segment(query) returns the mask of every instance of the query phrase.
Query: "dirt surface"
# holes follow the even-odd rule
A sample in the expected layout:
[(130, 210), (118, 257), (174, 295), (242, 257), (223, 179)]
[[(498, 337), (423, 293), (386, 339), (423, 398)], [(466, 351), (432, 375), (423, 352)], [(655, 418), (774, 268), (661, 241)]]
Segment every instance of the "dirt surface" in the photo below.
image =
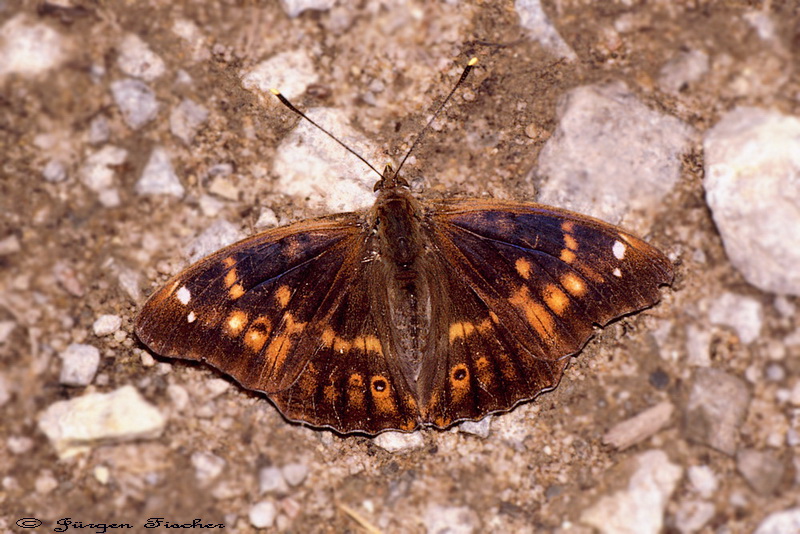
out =
[[(734, 105), (758, 105), (798, 115), (798, 55), (800, 15), (794, 2), (619, 2), (545, 2), (545, 10), (578, 60), (558, 59), (527, 36), (510, 2), (366, 2), (288, 17), (278, 2), (66, 2), (70, 8), (41, 9), (41, 3), (9, 1), (0, 3), (0, 23), (22, 12), (73, 40), (68, 61), (38, 77), (10, 76), (0, 85), (0, 238), (15, 235), (20, 250), (0, 257), (0, 319), (17, 325), (0, 348), (0, 370), (11, 392), (0, 422), (0, 512), (9, 531), (19, 516), (141, 525), (152, 516), (183, 523), (198, 517), (237, 532), (254, 531), (248, 516), (255, 502), (271, 500), (279, 516), (273, 529), (291, 532), (363, 532), (355, 515), (384, 532), (423, 532), (432, 527), (431, 504), (466, 509), (475, 532), (592, 532), (580, 523), (581, 511), (628, 482), (628, 461), (645, 450), (660, 449), (682, 468), (706, 464), (717, 474), (718, 486), (709, 499), (716, 511), (700, 532), (751, 532), (768, 515), (799, 502), (794, 463), (797, 449), (768, 437), (787, 434), (795, 408), (776, 402), (776, 391), (791, 389), (800, 372), (798, 347), (789, 348), (779, 363), (785, 373), (774, 381), (748, 377), (747, 369), (767, 369), (772, 348), (799, 324), (776, 311), (775, 298), (748, 285), (727, 260), (702, 194), (702, 145), (685, 158), (681, 183), (665, 200), (648, 239), (678, 259), (676, 282), (657, 307), (604, 328), (572, 363), (558, 389), (495, 419), (488, 438), (457, 431), (422, 431), (423, 446), (392, 454), (364, 436), (346, 437), (286, 422), (269, 402), (234, 385), (218, 387), (223, 376), (206, 367), (159, 359), (152, 365), (131, 327), (142, 299), (185, 264), (187, 243), (218, 219), (227, 219), (249, 233), (266, 206), (284, 223), (325, 213), (275, 188), (271, 166), (278, 144), (297, 122), (290, 113), (242, 88), (241, 72), (288, 47), (308, 50), (320, 81), (294, 102), (300, 107), (328, 106), (345, 110), (355, 127), (397, 159), (470, 56), (480, 56), (480, 66), (405, 171), (435, 194), (463, 193), (534, 199), (537, 183), (526, 176), (556, 124), (556, 102), (570, 87), (622, 79), (649, 106), (682, 119), (702, 133)], [(688, 439), (682, 417), (692, 374), (686, 363), (686, 327), (691, 324), (712, 332), (711, 365), (746, 380), (753, 397), (740, 435), (743, 446), (772, 452), (784, 468), (777, 489), (761, 495), (737, 471), (735, 458)], [(87, 453), (62, 461), (37, 425), (37, 415), (56, 401), (132, 384), (169, 419), (164, 433), (156, 439), (98, 446)], [(162, 105), (157, 117), (139, 130), (126, 126), (108, 85), (121, 77), (117, 61), (119, 41), (126, 33), (137, 33), (166, 63), (166, 73), (149, 84)], [(88, 127), (99, 114), (108, 118), (109, 142), (128, 151), (127, 161), (115, 168), (120, 205), (106, 208), (77, 175), (88, 153), (98, 149), (87, 140)], [(764, 324), (758, 341), (744, 346), (730, 329), (712, 329), (696, 305), (732, 289), (763, 304)], [(664, 400), (677, 407), (669, 424), (654, 436), (622, 452), (604, 443), (603, 436), (612, 426)], [(167, 147), (186, 196), (140, 196), (134, 187), (155, 144)], [(709, 55), (712, 67), (702, 81), (671, 95), (657, 88), (660, 69), (680, 52), (699, 47)], [(103, 354), (98, 375), (87, 389), (60, 385), (60, 353), (71, 343), (94, 344)], [(205, 105), (210, 116), (188, 147), (170, 133), (169, 110), (185, 96)], [(308, 467), (308, 477), (296, 486), (260, 496), (258, 474), (262, 468), (297, 463)], [(200, 203), (210, 188), (209, 170), (230, 163), (232, 195), (213, 216)], [(226, 462), (219, 476), (199, 482), (191, 457), (208, 451)], [(764, 8), (776, 25), (776, 41), (761, 40), (742, 16)], [(685, 475), (665, 507), (665, 530), (674, 533), (677, 504), (693, 498)], [(191, 20), (203, 34), (200, 54), (174, 33), (175, 20)], [(97, 338), (91, 326), (104, 313), (122, 317), (121, 333)], [(43, 180), (42, 169), (56, 153), (66, 162), (66, 180)], [(178, 384), (189, 393), (189, 404), (176, 408), (167, 387)], [(8, 440), (23, 437), (33, 440), (25, 453), (11, 453)], [(133, 290), (120, 285), (120, 273), (134, 273)], [(622, 34), (613, 28), (622, 17), (636, 28)], [(475, 137), (485, 149), (479, 158), (474, 153)], [(192, 81), (176, 83), (182, 70)]]

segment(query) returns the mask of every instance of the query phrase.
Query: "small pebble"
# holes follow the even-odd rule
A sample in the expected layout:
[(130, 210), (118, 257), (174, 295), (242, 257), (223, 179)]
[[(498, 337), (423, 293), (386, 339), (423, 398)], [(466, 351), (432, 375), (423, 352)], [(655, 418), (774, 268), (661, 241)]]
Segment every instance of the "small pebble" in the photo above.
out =
[(10, 320), (6, 320), (4, 321), (0, 321), (0, 345), (5, 344), (8, 340), (11, 334), (17, 326), (17, 322)]
[(67, 178), (67, 172), (66, 165), (61, 161), (56, 159), (52, 159), (47, 162), (42, 171), (42, 175), (45, 180), (50, 183), (57, 183), (65, 181)]
[(93, 145), (98, 145), (106, 143), (109, 140), (111, 131), (108, 118), (104, 115), (97, 115), (90, 123), (87, 141)]
[(259, 472), (259, 490), (261, 494), (270, 493), (284, 493), (289, 490), (281, 469), (275, 467), (264, 467)]
[(40, 476), (38, 476), (35, 482), (35, 489), (38, 494), (43, 495), (47, 495), (54, 491), (58, 486), (58, 481), (49, 470), (45, 470)]
[(458, 428), (460, 432), (477, 436), (484, 439), (490, 435), (491, 429), (492, 416), (489, 415), (478, 421), (465, 421), (458, 425)]
[(752, 488), (760, 495), (767, 495), (774, 494), (780, 485), (785, 469), (784, 463), (771, 452), (751, 449), (745, 449), (738, 452), (736, 456), (737, 468), (741, 474)]
[(727, 292), (714, 299), (709, 310), (709, 319), (713, 324), (726, 326), (734, 329), (742, 343), (748, 344), (759, 338), (763, 321), (763, 311), (761, 303), (754, 298)]
[(0, 374), (0, 407), (6, 404), (10, 400), (11, 396), (11, 391), (10, 386), (7, 379), (4, 374)]
[(471, 534), (477, 530), (479, 524), (478, 515), (475, 511), (468, 507), (462, 506), (462, 507), (431, 504), (427, 508), (422, 519), (428, 534)]
[(252, 526), (260, 529), (273, 527), (277, 514), (277, 509), (273, 502), (265, 500), (266, 501), (261, 501), (252, 506), (249, 513), (249, 519)]
[(687, 469), (687, 473), (692, 489), (704, 498), (711, 498), (717, 490), (719, 485), (718, 479), (713, 470), (708, 465), (700, 465), (696, 466), (692, 466)]
[(162, 146), (156, 146), (153, 150), (149, 159), (140, 177), (135, 186), (136, 193), (140, 195), (171, 195), (179, 198), (184, 195), (185, 190), (173, 168), (169, 154)]
[(190, 399), (188, 391), (182, 386), (175, 384), (170, 384), (167, 388), (167, 393), (175, 409), (179, 412), (183, 411), (188, 407)]
[(191, 145), (198, 130), (208, 119), (209, 113), (208, 109), (192, 100), (185, 97), (178, 105), (173, 108), (170, 114), (170, 129), (173, 135), (179, 138), (185, 145)]
[(212, 481), (220, 475), (225, 467), (226, 463), (224, 459), (212, 453), (206, 452), (196, 452), (191, 455), (191, 462), (195, 470), (195, 477), (202, 483), (206, 483)]
[(424, 440), (420, 432), (406, 433), (391, 431), (381, 433), (381, 434), (374, 438), (374, 443), (378, 446), (391, 453), (404, 453), (424, 446)]
[(9, 450), (12, 454), (18, 455), (27, 453), (32, 449), (33, 445), (33, 440), (25, 436), (10, 436), (7, 440), (7, 446)]
[(308, 468), (306, 465), (298, 463), (291, 463), (282, 467), (282, 474), (287, 483), (291, 486), (298, 486), (304, 482), (308, 474)]
[(147, 81), (152, 81), (163, 75), (166, 70), (165, 62), (137, 35), (133, 33), (127, 33), (118, 46), (118, 53), (117, 64), (121, 70), (128, 75), (137, 78)]
[(124, 79), (110, 83), (111, 91), (115, 102), (119, 108), (126, 123), (132, 130), (137, 130), (152, 120), (157, 116), (160, 107), (154, 92), (144, 82), (134, 79)]
[(737, 449), (739, 437), (739, 429), (745, 418), (750, 402), (750, 392), (744, 381), (737, 377), (720, 370), (712, 368), (698, 368), (695, 372), (694, 378), (684, 416), (685, 420), (684, 431), (690, 440), (708, 445), (728, 455), (734, 455)]
[(86, 386), (92, 382), (98, 369), (100, 361), (100, 352), (96, 347), (84, 344), (70, 344), (65, 351), (61, 353), (62, 364), (59, 382), (65, 386), (81, 387)]
[(667, 425), (671, 419), (674, 412), (674, 406), (669, 402), (665, 401), (645, 410), (633, 417), (618, 423), (607, 432), (603, 438), (604, 443), (611, 445), (619, 450), (623, 450), (644, 441), (652, 436)]
[(800, 508), (793, 508), (782, 511), (773, 513), (766, 517), (758, 526), (753, 534), (784, 534), (800, 532)]
[[(25, 14), (20, 14), (7, 20), (0, 28), (0, 79), (12, 74), (16, 74), (27, 77), (34, 77), (58, 66), (67, 59), (70, 47), (69, 42), (63, 35), (49, 25), (35, 20)], [(16, 11), (5, 5), (5, 15), (11, 15)]]
[(120, 316), (109, 314), (103, 314), (93, 324), (93, 331), (96, 336), (100, 337), (109, 335), (115, 333), (121, 327), (122, 321)]

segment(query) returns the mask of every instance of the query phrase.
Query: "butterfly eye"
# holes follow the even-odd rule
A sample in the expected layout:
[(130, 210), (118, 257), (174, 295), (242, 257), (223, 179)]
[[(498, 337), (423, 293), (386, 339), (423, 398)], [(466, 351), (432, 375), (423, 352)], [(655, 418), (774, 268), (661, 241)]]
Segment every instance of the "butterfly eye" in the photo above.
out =
[(387, 385), (386, 381), (382, 378), (377, 378), (373, 379), (372, 384), (373, 389), (377, 392), (382, 392), (386, 390), (387, 389)]
[(453, 368), (452, 374), (453, 380), (458, 381), (462, 381), (466, 378), (468, 373), (465, 365), (460, 364)]

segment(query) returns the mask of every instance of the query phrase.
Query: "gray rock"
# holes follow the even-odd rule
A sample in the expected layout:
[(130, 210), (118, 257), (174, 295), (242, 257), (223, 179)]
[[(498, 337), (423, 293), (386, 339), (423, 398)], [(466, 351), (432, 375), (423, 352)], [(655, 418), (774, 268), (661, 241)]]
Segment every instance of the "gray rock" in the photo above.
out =
[(86, 386), (92, 382), (99, 366), (100, 358), (100, 352), (96, 347), (84, 344), (70, 344), (65, 351), (61, 353), (62, 364), (59, 382), (65, 386), (81, 387)]
[(268, 528), (272, 527), (277, 516), (277, 509), (274, 503), (268, 500), (264, 500), (257, 503), (252, 506), (248, 514), (249, 520), (252, 526), (259, 529)]
[(43, 178), (48, 182), (53, 183), (57, 183), (65, 181), (67, 178), (67, 172), (66, 165), (61, 160), (55, 159), (51, 159), (45, 165), (42, 171)]
[(281, 469), (274, 467), (268, 467), (260, 469), (259, 473), (259, 490), (261, 494), (270, 493), (284, 493), (288, 491), (288, 486)]
[(105, 115), (98, 115), (90, 122), (87, 141), (93, 145), (99, 145), (107, 142), (110, 137), (110, 127), (108, 119)]
[(751, 449), (743, 449), (737, 453), (736, 457), (737, 467), (738, 470), (752, 488), (760, 495), (769, 495), (775, 493), (781, 482), (785, 471), (785, 467), (782, 461), (770, 452)]
[(166, 70), (165, 62), (137, 35), (132, 33), (127, 33), (123, 38), (118, 47), (119, 54), (117, 59), (117, 63), (121, 71), (130, 76), (150, 82), (163, 75)]
[[(297, 127), (279, 144), (273, 164), (273, 172), (279, 178), (275, 186), (283, 193), (308, 200), (310, 206), (321, 206), (330, 212), (345, 212), (370, 207), (375, 201), (373, 187), (379, 177), (355, 157), (307, 121), (299, 121)], [(379, 161), (383, 159), (375, 147), (353, 129), (346, 126), (348, 118), (342, 111), (323, 108), (314, 108), (306, 112), (308, 116), (331, 131), (334, 135), (369, 161)]]
[(140, 178), (137, 182), (135, 188), (138, 195), (171, 195), (180, 198), (184, 195), (185, 190), (173, 169), (168, 152), (162, 146), (156, 146), (153, 149), (149, 160), (144, 169)]
[(267, 98), (267, 102), (277, 103), (277, 99), (269, 91), (274, 88), (278, 90), (290, 100), (294, 99), (302, 95), (308, 86), (318, 82), (319, 78), (315, 71), (313, 63), (307, 52), (300, 50), (289, 50), (275, 55), (260, 63), (242, 75), (242, 84), (244, 88)]
[(233, 243), (241, 239), (243, 235), (239, 228), (231, 223), (223, 219), (214, 222), (188, 245), (185, 252), (188, 257), (190, 262), (193, 263), (211, 253), (223, 247)]
[(104, 314), (97, 318), (93, 324), (93, 331), (96, 336), (100, 337), (112, 334), (119, 330), (122, 324), (122, 320), (120, 316), (111, 314)]
[(715, 506), (711, 503), (707, 501), (684, 501), (679, 505), (675, 514), (674, 523), (676, 528), (683, 534), (692, 534), (701, 530), (713, 517), (716, 512)]
[(706, 133), (704, 141), (706, 198), (729, 259), (749, 283), (763, 290), (779, 294), (800, 295), (800, 231), (791, 231), (800, 229), (800, 188), (797, 183), (800, 172), (800, 119), (777, 112), (753, 108), (737, 108), (727, 114)]
[(665, 401), (645, 410), (633, 417), (617, 424), (606, 433), (603, 438), (604, 442), (620, 450), (624, 450), (649, 438), (667, 425), (671, 419), (675, 408), (670, 402)]
[(666, 91), (672, 93), (678, 93), (683, 90), (689, 85), (701, 79), (709, 70), (709, 57), (705, 52), (698, 50), (689, 50), (691, 51), (680, 52), (664, 66), (661, 70), (659, 78), (659, 85)]
[(111, 83), (111, 91), (115, 102), (120, 109), (124, 120), (131, 129), (137, 130), (152, 120), (157, 116), (160, 107), (153, 91), (144, 82), (134, 79), (123, 79)]
[(800, 532), (800, 508), (793, 508), (778, 512), (772, 513), (763, 520), (758, 526), (753, 534), (783, 534)]
[(335, 3), (335, 0), (281, 0), (282, 7), (289, 17), (295, 18), (303, 12), (307, 10), (326, 11), (332, 8)]
[(706, 329), (691, 324), (686, 327), (686, 348), (688, 357), (686, 362), (690, 365), (698, 367), (707, 367), (711, 365), (710, 352), (711, 339), (712, 337), (711, 332)]
[(308, 466), (300, 463), (292, 463), (284, 466), (281, 471), (284, 478), (290, 486), (298, 486), (304, 482), (308, 474)]
[(571, 60), (575, 60), (577, 56), (571, 48), (562, 38), (546, 14), (542, 6), (541, 0), (515, 0), (514, 7), (520, 19), (520, 26), (527, 30), (532, 39), (536, 41), (551, 53), (559, 57)]
[(736, 451), (738, 445), (739, 429), (745, 418), (750, 401), (750, 393), (744, 381), (723, 371), (711, 368), (699, 368), (695, 372), (691, 390), (685, 413), (685, 426), (684, 431), (687, 439), (704, 444), (732, 456)]
[(392, 431), (380, 433), (375, 439), (374, 437), (374, 443), (378, 446), (391, 453), (405, 453), (424, 446), (424, 441), (420, 432), (405, 433)]
[(202, 105), (197, 103), (190, 99), (184, 98), (178, 105), (173, 108), (170, 114), (170, 129), (173, 135), (182, 140), (184, 144), (191, 145), (198, 129), (208, 120), (209, 112), (207, 108)]
[(426, 509), (423, 519), (427, 534), (470, 534), (476, 531), (479, 525), (478, 515), (475, 511), (468, 507), (444, 506), (436, 504), (431, 504)]
[(477, 436), (486, 439), (490, 434), (491, 430), (492, 416), (490, 415), (478, 421), (465, 421), (458, 425), (458, 428), (460, 432)]
[[(604, 85), (581, 87), (570, 91), (559, 105), (558, 127), (541, 152), (535, 173), (545, 178), (538, 201), (588, 214), (618, 224), (629, 211), (650, 211), (677, 184), (681, 169), (681, 154), (689, 149), (693, 132), (691, 128), (677, 119), (652, 110), (643, 104), (621, 82)], [(614, 186), (608, 187), (611, 179)]]
[(763, 320), (763, 310), (760, 302), (752, 298), (727, 292), (713, 300), (709, 312), (709, 319), (713, 324), (727, 326), (734, 329), (742, 343), (747, 344), (751, 343), (760, 337)]
[(161, 434), (167, 421), (156, 408), (143, 399), (139, 393), (133, 386), (128, 385), (108, 393), (91, 393), (65, 401), (54, 402), (38, 416), (38, 426), (51, 442), (60, 458), (64, 459), (89, 450), (92, 446), (103, 443), (156, 438)]
[(678, 465), (671, 463), (668, 456), (662, 450), (650, 450), (639, 455), (633, 459), (635, 469), (626, 488), (604, 497), (581, 514), (581, 522), (594, 527), (604, 534), (657, 534), (662, 531), (664, 524), (664, 513), (669, 499), (682, 475), (683, 469)]

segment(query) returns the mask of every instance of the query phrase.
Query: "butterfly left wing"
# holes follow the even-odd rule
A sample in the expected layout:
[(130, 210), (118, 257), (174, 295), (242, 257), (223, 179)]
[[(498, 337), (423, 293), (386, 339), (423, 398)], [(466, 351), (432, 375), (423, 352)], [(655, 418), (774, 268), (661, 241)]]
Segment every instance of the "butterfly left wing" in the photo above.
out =
[(589, 217), (546, 206), (512, 202), (473, 200), (455, 200), (432, 203), (430, 234), (451, 286), (442, 304), (448, 309), (434, 311), (436, 315), (448, 317), (448, 324), (439, 325), (434, 348), (423, 365), (420, 397), (424, 416), (440, 427), (462, 419), (475, 419), (489, 412), (506, 410), (556, 385), (570, 355), (580, 350), (592, 334), (594, 324), (604, 325), (616, 317), (653, 305), (659, 298), (658, 286), (671, 283), (673, 275), (672, 263), (654, 247), (614, 226)]
[(414, 429), (419, 420), (416, 404), (402, 380), (378, 327), (377, 304), (372, 297), (378, 278), (365, 246), (365, 235), (360, 214), (345, 214), (300, 222), (253, 236), (214, 253), (178, 274), (144, 304), (134, 326), (138, 338), (155, 352), (164, 356), (208, 362), (247, 388), (265, 393), (288, 419), (332, 428), (341, 432), (362, 431), (372, 433), (388, 428)]

